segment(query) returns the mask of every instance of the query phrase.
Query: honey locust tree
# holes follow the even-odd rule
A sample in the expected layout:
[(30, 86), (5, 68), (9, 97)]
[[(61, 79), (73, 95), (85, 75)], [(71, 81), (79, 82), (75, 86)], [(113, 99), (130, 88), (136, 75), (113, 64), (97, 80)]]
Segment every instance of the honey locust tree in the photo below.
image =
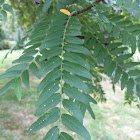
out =
[[(61, 129), (64, 127), (78, 134), (86, 140), (91, 140), (90, 134), (83, 124), (83, 119), (86, 111), (86, 109), (94, 120), (95, 118), (93, 111), (91, 107), (91, 103), (96, 104), (100, 101), (105, 101), (104, 92), (100, 83), (102, 80), (102, 73), (111, 79), (114, 91), (115, 89), (115, 84), (119, 82), (121, 83), (121, 90), (125, 89), (124, 97), (129, 104), (136, 101), (139, 108), (140, 88), (140, 61), (136, 61), (132, 58), (136, 52), (140, 51), (140, 26), (139, 22), (140, 14), (140, 0), (119, 0), (115, 1), (95, 0), (44, 0), (46, 1), (36, 0), (35, 4), (37, 8), (38, 15), (38, 19), (20, 42), (26, 41), (25, 49), (22, 54), (17, 60), (13, 61), (14, 66), (8, 69), (4, 74), (0, 76), (0, 80), (8, 78), (12, 79), (0, 90), (0, 95), (2, 95), (12, 87), (14, 87), (17, 98), (20, 102), (22, 95), (22, 82), (28, 90), (30, 87), (29, 76), (29, 72), (32, 72), (41, 81), (38, 86), (37, 91), (40, 94), (37, 103), (38, 107), (35, 113), (39, 118), (28, 130), (29, 135), (30, 134), (34, 133), (47, 126), (53, 124), (53, 127), (46, 134), (43, 140), (73, 140), (72, 136)], [(13, 13), (13, 11), (10, 6), (4, 3), (4, 0), (0, 0), (1, 12), (1, 20), (6, 17), (6, 11)]]

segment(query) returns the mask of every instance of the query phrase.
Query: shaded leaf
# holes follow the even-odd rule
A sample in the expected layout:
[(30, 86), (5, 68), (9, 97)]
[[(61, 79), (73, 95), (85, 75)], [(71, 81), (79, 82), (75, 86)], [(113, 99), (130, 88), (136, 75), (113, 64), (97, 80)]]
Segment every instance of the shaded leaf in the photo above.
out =
[(127, 87), (127, 91), (126, 96), (129, 97), (130, 97), (131, 93), (133, 92), (134, 84), (134, 80), (133, 79), (129, 79)]
[(83, 123), (83, 116), (80, 110), (75, 102), (68, 100), (64, 99), (63, 101), (63, 105), (66, 110), (74, 117), (82, 123)]
[(20, 101), (22, 96), (22, 91), (21, 82), (21, 78), (19, 77), (15, 79), (15, 85), (14, 90), (18, 100)]
[(6, 92), (14, 85), (15, 79), (10, 80), (5, 86), (3, 86), (0, 90), (0, 95), (2, 95)]
[(69, 86), (71, 85), (65, 84), (64, 83), (63, 89), (64, 93), (69, 97), (73, 99), (75, 99), (82, 102), (86, 104), (88, 104), (88, 99), (84, 93), (80, 92), (77, 88), (73, 87)]
[(56, 126), (52, 128), (51, 128), (44, 138), (43, 140), (58, 140), (59, 134), (59, 130), (57, 126)]
[(78, 120), (71, 116), (67, 114), (62, 114), (61, 119), (62, 119), (62, 123), (70, 130), (77, 133), (78, 134), (87, 140), (91, 140), (91, 138), (87, 130), (86, 129)]
[(45, 5), (44, 3), (43, 10), (41, 11), (46, 12), (49, 8), (50, 6), (53, 1), (54, 0), (45, 0)]
[(59, 139), (60, 140), (74, 140), (71, 136), (64, 132), (61, 132)]
[(58, 104), (59, 104), (61, 97), (61, 95), (59, 94), (53, 94), (52, 96), (48, 98), (45, 102), (42, 103), (36, 111), (35, 114), (35, 116), (38, 116), (42, 114), (48, 110), (49, 109), (54, 107)]
[(41, 117), (34, 123), (33, 123), (29, 129), (28, 130), (28, 134), (31, 134), (37, 131), (38, 131), (43, 128), (55, 122), (59, 119), (59, 115), (60, 111), (59, 108), (54, 108), (52, 109)]
[(29, 81), (29, 74), (28, 70), (25, 70), (22, 74), (22, 80), (26, 88), (29, 89), (30, 88)]
[(76, 76), (72, 75), (68, 73), (66, 73), (63, 75), (63, 79), (66, 83), (71, 85), (86, 92), (89, 92), (89, 88), (81, 79)]
[(57, 91), (58, 91), (59, 87), (59, 81), (54, 81), (52, 82), (46, 86), (46, 87), (42, 92), (40, 95), (38, 100), (37, 103), (39, 106), (50, 97)]
[(127, 83), (128, 79), (128, 75), (124, 72), (122, 77), (121, 80), (121, 89), (122, 91), (125, 87)]

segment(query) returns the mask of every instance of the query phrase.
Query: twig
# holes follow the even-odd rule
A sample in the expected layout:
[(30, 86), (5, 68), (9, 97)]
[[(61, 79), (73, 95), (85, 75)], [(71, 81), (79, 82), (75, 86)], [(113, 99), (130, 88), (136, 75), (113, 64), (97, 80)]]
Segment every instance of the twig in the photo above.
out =
[[(92, 5), (82, 10), (77, 12), (78, 13), (76, 13), (71, 16), (75, 16), (89, 10), (96, 5)], [(96, 3), (98, 3), (102, 1), (103, 0), (97, 0)]]

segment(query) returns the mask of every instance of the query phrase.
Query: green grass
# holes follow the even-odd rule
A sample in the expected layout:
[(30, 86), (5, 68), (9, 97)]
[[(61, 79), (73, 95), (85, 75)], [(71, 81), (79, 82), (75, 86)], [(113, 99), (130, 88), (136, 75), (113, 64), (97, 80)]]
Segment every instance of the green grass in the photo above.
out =
[[(86, 117), (84, 121), (85, 126), (89, 131), (93, 140), (140, 140), (140, 121), (139, 119), (140, 115), (140, 111), (135, 105), (131, 106), (125, 105), (124, 107), (124, 101), (123, 92), (120, 91), (119, 85), (116, 85), (116, 93), (114, 94), (112, 90), (110, 85), (109, 80), (102, 82), (103, 87), (106, 92), (107, 102), (102, 104), (98, 102), (98, 105), (92, 105), (92, 107), (96, 116), (96, 120), (91, 119), (90, 115), (86, 112)], [(45, 128), (38, 132), (32, 135), (27, 135), (27, 130), (32, 123), (38, 118), (33, 115), (37, 107), (36, 102), (38, 97), (38, 93), (36, 92), (36, 88), (38, 84), (38, 80), (32, 76), (31, 81), (31, 90), (29, 91), (23, 88), (23, 94), (22, 101), (18, 102), (14, 94), (14, 90), (12, 89), (2, 96), (0, 96), (0, 140), (41, 140), (50, 128)], [(12, 65), (11, 61), (16, 59), (23, 51), (13, 51), (15, 52), (5, 60), (4, 64), (0, 64), (0, 74), (4, 73), (4, 71)], [(0, 51), (0, 62), (3, 58), (7, 51)], [(0, 81), (0, 88), (9, 80), (4, 80)], [(75, 140), (82, 140), (80, 136), (75, 135), (75, 133), (70, 133), (75, 136)]]

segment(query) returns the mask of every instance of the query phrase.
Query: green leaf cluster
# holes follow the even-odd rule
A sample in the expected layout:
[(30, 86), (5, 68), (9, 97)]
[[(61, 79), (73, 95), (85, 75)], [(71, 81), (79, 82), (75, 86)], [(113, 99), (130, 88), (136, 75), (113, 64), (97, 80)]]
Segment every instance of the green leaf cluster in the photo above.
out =
[[(97, 104), (96, 100), (103, 102), (106, 100), (104, 96), (105, 94), (100, 83), (103, 79), (102, 75), (104, 74), (110, 78), (112, 82), (113, 89), (115, 92), (115, 84), (121, 82), (121, 90), (126, 90), (125, 95), (129, 101), (135, 92), (135, 98), (140, 98), (140, 61), (134, 61), (133, 57), (137, 50), (140, 50), (140, 41), (139, 37), (140, 29), (140, 24), (136, 23), (122, 15), (117, 12), (112, 12), (112, 7), (109, 5), (101, 3), (85, 1), (64, 1), (66, 0), (50, 1), (46, 0), (41, 10), (42, 14), (36, 23), (32, 27), (30, 31), (28, 32), (29, 38), (25, 37), (26, 41), (26, 48), (21, 56), (17, 60), (13, 61), (14, 66), (10, 68), (2, 75), (0, 75), (0, 80), (8, 78), (12, 78), (0, 91), (0, 95), (2, 95), (14, 86), (16, 96), (18, 100), (21, 100), (22, 94), (22, 82), (28, 90), (30, 88), (29, 75), (30, 72), (42, 81), (38, 85), (37, 91), (39, 95), (37, 102), (38, 107), (34, 115), (40, 117), (31, 126), (28, 130), (29, 135), (30, 134), (34, 133), (47, 126), (53, 124), (53, 127), (48, 132), (44, 138), (44, 140), (52, 139), (53, 140), (74, 140), (68, 133), (63, 131), (62, 126), (76, 133), (87, 140), (92, 140), (89, 133), (83, 124), (85, 113), (87, 110), (93, 119), (96, 119), (90, 103)], [(70, 10), (75, 9), (69, 17), (57, 11), (58, 4), (67, 6)], [(83, 6), (92, 4), (92, 8), (80, 15), (75, 11)], [(123, 5), (127, 7), (131, 6), (131, 3), (119, 1), (117, 1), (116, 5)], [(43, 1), (38, 1), (41, 6)]]

